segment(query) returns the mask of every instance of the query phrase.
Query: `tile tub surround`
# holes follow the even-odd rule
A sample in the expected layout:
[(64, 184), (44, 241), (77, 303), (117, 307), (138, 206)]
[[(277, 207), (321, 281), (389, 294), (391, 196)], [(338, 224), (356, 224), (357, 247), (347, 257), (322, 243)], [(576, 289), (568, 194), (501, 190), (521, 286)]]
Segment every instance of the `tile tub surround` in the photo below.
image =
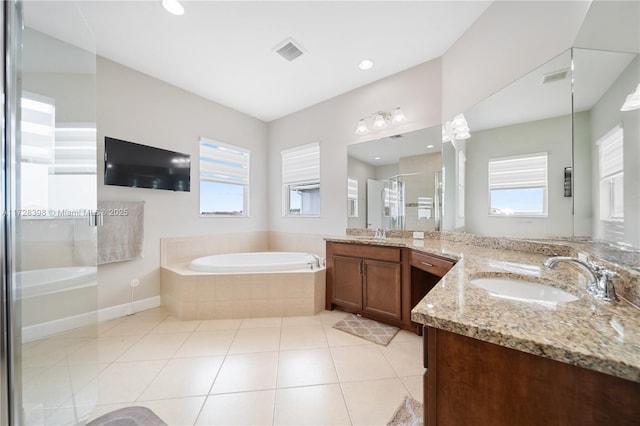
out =
[[(496, 344), (630, 380), (640, 383), (640, 310), (626, 302), (610, 303), (596, 300), (585, 291), (586, 282), (583, 274), (571, 265), (561, 264), (552, 270), (546, 270), (542, 264), (550, 255), (526, 252), (526, 246), (540, 252), (541, 242), (522, 241), (521, 251), (478, 246), (449, 241), (445, 238), (418, 240), (391, 238), (384, 240), (348, 236), (327, 240), (404, 247), (458, 259), (457, 263), (412, 311), (412, 320), (430, 326)], [(479, 274), (486, 276), (515, 274), (531, 280), (550, 284), (579, 296), (579, 300), (553, 309), (526, 303), (490, 297), (486, 291), (471, 284), (469, 280)], [(621, 282), (630, 281), (629, 286), (637, 287), (640, 283), (640, 275), (632, 270), (624, 270), (625, 275), (615, 279), (616, 288), (621, 288)], [(490, 239), (488, 245), (493, 246), (496, 239)], [(509, 243), (516, 245), (516, 239)]]
[(298, 271), (254, 273), (235, 273), (217, 274), (196, 272), (188, 269), (188, 262), (177, 266), (162, 267), (160, 289), (162, 306), (175, 316), (183, 320), (201, 320), (301, 316), (307, 316), (316, 314), (324, 309), (325, 299), (325, 269)]

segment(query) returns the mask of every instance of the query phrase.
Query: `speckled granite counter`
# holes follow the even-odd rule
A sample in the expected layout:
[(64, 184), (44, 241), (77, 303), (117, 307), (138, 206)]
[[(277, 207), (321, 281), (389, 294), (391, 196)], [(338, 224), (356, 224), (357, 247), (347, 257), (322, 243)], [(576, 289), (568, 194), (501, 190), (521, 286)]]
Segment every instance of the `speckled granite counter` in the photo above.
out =
[[(543, 263), (549, 256), (550, 249), (561, 255), (575, 255), (574, 249), (557, 241), (551, 248), (549, 244), (526, 241), (486, 239), (488, 247), (479, 246), (484, 243), (480, 239), (471, 245), (464, 241), (439, 238), (416, 240), (401, 238), (374, 239), (364, 236), (327, 237), (327, 241), (404, 247), (459, 260), (456, 264), (412, 311), (412, 320), (426, 325), (619, 377), (640, 383), (640, 310), (625, 301), (610, 303), (597, 300), (586, 292), (586, 279), (578, 269), (569, 264), (560, 264), (552, 270), (545, 269)], [(576, 301), (556, 306), (551, 306), (493, 297), (486, 291), (470, 283), (471, 279), (484, 276), (515, 276), (561, 288), (580, 298)], [(637, 288), (640, 284), (640, 276), (637, 272), (601, 262), (623, 274), (613, 281), (619, 289)]]

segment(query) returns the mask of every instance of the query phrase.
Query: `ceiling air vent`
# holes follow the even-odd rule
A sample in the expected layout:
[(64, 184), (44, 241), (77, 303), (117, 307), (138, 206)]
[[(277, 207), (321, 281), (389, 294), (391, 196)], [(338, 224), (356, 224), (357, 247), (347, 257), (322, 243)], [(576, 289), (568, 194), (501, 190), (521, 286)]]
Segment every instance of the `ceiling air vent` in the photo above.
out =
[(304, 53), (299, 43), (290, 38), (281, 43), (276, 47), (275, 51), (281, 56), (288, 61), (292, 61), (300, 56)]
[(570, 69), (565, 69), (557, 71), (551, 73), (545, 74), (542, 79), (542, 84), (546, 84), (566, 79), (569, 74)]
[(399, 139), (404, 137), (403, 136), (402, 134), (398, 134), (396, 135), (392, 135), (388, 137), (393, 140)]

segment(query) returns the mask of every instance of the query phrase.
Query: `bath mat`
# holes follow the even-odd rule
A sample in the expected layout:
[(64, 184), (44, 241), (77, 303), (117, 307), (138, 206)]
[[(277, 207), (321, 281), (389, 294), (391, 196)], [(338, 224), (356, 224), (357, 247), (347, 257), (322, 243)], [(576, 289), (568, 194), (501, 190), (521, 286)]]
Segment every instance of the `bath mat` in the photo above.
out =
[(383, 346), (387, 346), (394, 336), (398, 333), (399, 329), (398, 327), (388, 325), (352, 314), (346, 317), (332, 326), (334, 328), (365, 339)]
[(152, 411), (146, 407), (138, 406), (131, 406), (112, 411), (97, 418), (86, 424), (86, 426), (167, 426), (167, 424), (163, 421)]
[(387, 424), (387, 426), (423, 426), (423, 404), (414, 399), (409, 396), (405, 396), (405, 398), (394, 414), (392, 418)]

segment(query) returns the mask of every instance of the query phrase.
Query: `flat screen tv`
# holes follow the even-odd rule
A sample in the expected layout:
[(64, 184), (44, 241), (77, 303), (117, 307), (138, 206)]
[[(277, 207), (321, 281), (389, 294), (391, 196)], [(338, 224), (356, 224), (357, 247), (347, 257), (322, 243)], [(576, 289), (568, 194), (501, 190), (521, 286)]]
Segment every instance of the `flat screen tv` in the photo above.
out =
[(190, 155), (121, 140), (105, 136), (105, 156), (104, 179), (105, 185), (111, 185), (190, 192)]

